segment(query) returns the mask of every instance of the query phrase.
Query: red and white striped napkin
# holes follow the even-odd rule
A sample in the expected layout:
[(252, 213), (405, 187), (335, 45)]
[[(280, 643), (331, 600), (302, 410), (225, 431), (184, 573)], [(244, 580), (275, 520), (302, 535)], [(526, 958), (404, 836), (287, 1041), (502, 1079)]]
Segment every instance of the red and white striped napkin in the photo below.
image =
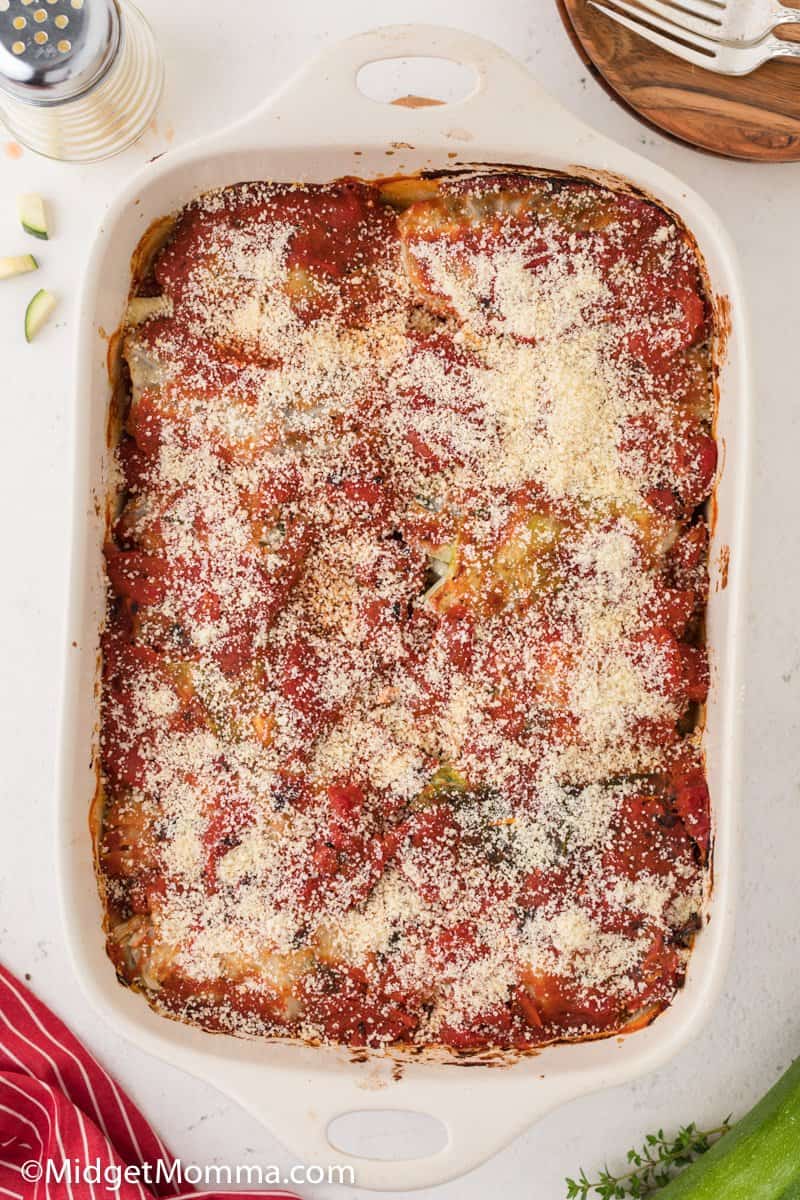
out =
[[(112, 1194), (117, 1200), (153, 1200), (157, 1197), (232, 1200), (236, 1197), (249, 1199), (298, 1198), (284, 1190), (233, 1192), (196, 1191), (168, 1177), (175, 1161), (140, 1111), (70, 1031), (8, 971), (0, 965), (0, 1196), (23, 1200), (103, 1200)], [(47, 1180), (46, 1161), (56, 1163), (55, 1176)], [(119, 1186), (111, 1190), (107, 1182), (119, 1176)], [(63, 1173), (63, 1163), (70, 1163), (70, 1173)], [(159, 1161), (165, 1169), (156, 1172)]]

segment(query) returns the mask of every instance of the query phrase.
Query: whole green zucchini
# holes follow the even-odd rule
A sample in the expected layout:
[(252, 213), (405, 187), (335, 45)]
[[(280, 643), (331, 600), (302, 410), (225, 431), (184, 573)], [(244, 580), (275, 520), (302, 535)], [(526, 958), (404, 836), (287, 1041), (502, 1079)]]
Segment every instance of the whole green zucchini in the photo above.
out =
[(760, 1102), (705, 1154), (653, 1195), (656, 1200), (800, 1200), (800, 1059), (799, 1057)]

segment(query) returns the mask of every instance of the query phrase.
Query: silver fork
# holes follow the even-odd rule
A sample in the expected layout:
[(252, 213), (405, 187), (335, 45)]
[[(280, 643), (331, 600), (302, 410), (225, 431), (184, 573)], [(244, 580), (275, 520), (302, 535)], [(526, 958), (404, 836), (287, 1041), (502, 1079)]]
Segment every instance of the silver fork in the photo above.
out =
[[(632, 4), (625, 0), (612, 0), (614, 8), (595, 0), (589, 0), (589, 4), (613, 20), (676, 56), (699, 67), (719, 73), (735, 76), (747, 75), (774, 57), (800, 58), (800, 44), (782, 39), (771, 34), (752, 44), (723, 42), (687, 27), (684, 13), (661, 0), (645, 0), (644, 4)], [(661, 7), (673, 9), (674, 18), (666, 19), (656, 14), (656, 3)], [(794, 19), (800, 21), (800, 10), (783, 10), (796, 12)], [(696, 5), (699, 0), (688, 0)]]
[(639, 7), (647, 12), (665, 19), (685, 31), (699, 34), (716, 41), (734, 44), (753, 44), (782, 24), (800, 23), (800, 8), (789, 7), (774, 0), (677, 0), (638, 0)]

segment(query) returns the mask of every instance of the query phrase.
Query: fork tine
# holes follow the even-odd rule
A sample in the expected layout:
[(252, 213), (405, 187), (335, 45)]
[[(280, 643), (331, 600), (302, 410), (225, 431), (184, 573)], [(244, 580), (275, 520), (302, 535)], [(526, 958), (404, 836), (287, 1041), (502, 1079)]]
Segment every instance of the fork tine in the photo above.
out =
[(662, 17), (680, 29), (717, 39), (722, 35), (720, 21), (724, 11), (718, 8), (716, 20), (701, 16), (691, 14), (683, 5), (679, 6), (671, 0), (638, 0), (639, 7), (648, 14), (654, 14)]
[[(689, 32), (672, 22), (660, 18), (625, 0), (612, 0), (615, 8), (631, 15), (625, 18), (618, 12), (594, 0), (589, 0), (590, 4), (621, 24), (672, 53), (698, 65), (708, 67), (718, 52), (720, 46), (715, 41), (700, 34)], [(701, 50), (708, 51), (704, 55)], [(658, 33), (653, 30), (663, 31)]]
[(588, 0), (589, 5), (601, 12), (609, 18), (640, 36), (670, 53), (682, 58), (686, 61), (707, 69), (713, 68), (714, 62), (712, 58), (676, 41), (671, 37), (666, 37), (636, 20), (632, 19), (609, 7), (597, 0)]
[(718, 23), (724, 20), (730, 6), (727, 0), (670, 0), (671, 4), (695, 16), (704, 17), (713, 22)]

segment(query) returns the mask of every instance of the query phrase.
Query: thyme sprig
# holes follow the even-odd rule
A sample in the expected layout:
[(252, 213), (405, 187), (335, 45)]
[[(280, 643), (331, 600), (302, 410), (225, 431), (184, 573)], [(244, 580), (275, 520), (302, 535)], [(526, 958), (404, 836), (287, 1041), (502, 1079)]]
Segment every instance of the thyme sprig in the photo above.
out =
[(693, 1123), (681, 1128), (673, 1139), (668, 1139), (661, 1128), (655, 1133), (648, 1134), (642, 1148), (628, 1150), (627, 1160), (631, 1170), (617, 1176), (605, 1168), (599, 1172), (597, 1180), (590, 1180), (582, 1167), (577, 1179), (567, 1178), (567, 1200), (589, 1200), (592, 1196), (600, 1200), (622, 1200), (626, 1197), (642, 1198), (650, 1195), (667, 1184), (678, 1172), (710, 1149), (713, 1144), (731, 1128), (730, 1115), (716, 1128), (706, 1131), (701, 1130)]

